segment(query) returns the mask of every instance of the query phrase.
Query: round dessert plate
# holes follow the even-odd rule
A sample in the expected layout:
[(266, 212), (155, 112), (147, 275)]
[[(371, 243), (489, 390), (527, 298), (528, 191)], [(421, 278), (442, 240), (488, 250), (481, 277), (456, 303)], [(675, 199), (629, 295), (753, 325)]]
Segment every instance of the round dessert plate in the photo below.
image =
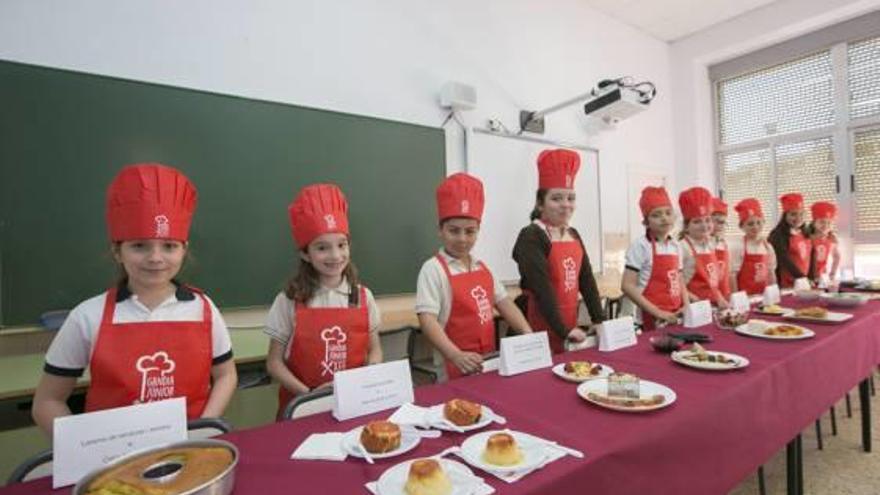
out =
[(488, 407), (484, 405), (482, 406), (480, 419), (475, 423), (470, 425), (460, 426), (456, 430), (455, 426), (444, 417), (444, 404), (439, 404), (430, 407), (427, 414), (427, 420), (431, 427), (436, 429), (448, 431), (454, 431), (458, 432), (460, 430), (466, 432), (476, 430), (484, 427), (490, 424), (495, 416), (494, 412)]
[(609, 375), (614, 372), (614, 369), (607, 365), (599, 363), (591, 363), (603, 366), (597, 375), (581, 376), (570, 374), (565, 371), (565, 367), (566, 363), (559, 363), (552, 368), (552, 372), (557, 376), (565, 380), (572, 382), (579, 383), (590, 380), (605, 378)]
[[(461, 445), (461, 457), (472, 466), (488, 472), (497, 472), (501, 473), (516, 472), (532, 469), (540, 465), (547, 458), (547, 449), (545, 445), (537, 442), (529, 435), (517, 431), (505, 430), (498, 430), (478, 433), (467, 438)], [(521, 462), (513, 465), (503, 466), (492, 464), (484, 460), (483, 456), (488, 438), (492, 435), (498, 433), (507, 433), (512, 436), (523, 454)]]
[(749, 360), (742, 356), (730, 353), (709, 350), (705, 351), (710, 354), (720, 355), (734, 362), (723, 363), (706, 361), (700, 361), (688, 358), (694, 353), (690, 350), (684, 350), (671, 353), (671, 357), (674, 362), (690, 367), (703, 370), (716, 371), (725, 371), (743, 368), (749, 365)]
[[(413, 450), (421, 441), (421, 436), (408, 432), (406, 428), (401, 428), (401, 441), (400, 445), (397, 449), (383, 453), (370, 453), (370, 457), (374, 459), (382, 459), (397, 456)], [(360, 442), (360, 437), (363, 426), (360, 426), (346, 433), (343, 437), (342, 445), (347, 454), (355, 457), (364, 458), (363, 454), (357, 446)]]
[[(466, 465), (453, 460), (441, 458), (437, 460), (452, 484), (452, 491), (450, 495), (473, 495), (482, 482)], [(395, 465), (384, 472), (378, 480), (377, 487), (379, 495), (406, 495), (404, 488), (409, 474), (410, 464), (419, 459), (411, 459)]]
[(586, 401), (598, 406), (609, 409), (622, 412), (646, 412), (664, 408), (674, 403), (677, 398), (676, 393), (670, 388), (661, 384), (643, 379), (639, 381), (640, 399), (647, 399), (659, 394), (663, 395), (664, 399), (663, 403), (648, 405), (640, 405), (628, 406), (620, 404), (612, 404), (595, 400), (588, 395), (591, 393), (607, 396), (608, 392), (608, 379), (587, 381), (578, 386), (577, 394)]

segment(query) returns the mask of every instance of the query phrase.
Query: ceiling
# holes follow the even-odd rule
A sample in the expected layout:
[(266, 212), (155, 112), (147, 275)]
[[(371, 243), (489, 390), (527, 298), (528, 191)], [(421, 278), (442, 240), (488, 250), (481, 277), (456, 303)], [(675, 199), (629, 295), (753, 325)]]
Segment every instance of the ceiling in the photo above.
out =
[(621, 21), (640, 29), (661, 40), (669, 42), (674, 41), (762, 6), (775, 2), (775, 0), (605, 0), (585, 0), (588, 5)]

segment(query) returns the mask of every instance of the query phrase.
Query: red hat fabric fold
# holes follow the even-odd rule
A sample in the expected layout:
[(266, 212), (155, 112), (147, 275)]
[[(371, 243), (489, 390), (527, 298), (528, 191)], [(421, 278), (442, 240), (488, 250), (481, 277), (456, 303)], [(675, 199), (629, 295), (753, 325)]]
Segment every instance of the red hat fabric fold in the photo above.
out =
[(457, 173), (448, 177), (437, 187), (436, 194), (438, 217), (441, 222), (448, 218), (459, 217), (470, 218), (480, 221), (484, 210), (484, 191), (482, 182), (474, 176), (464, 173)]
[(288, 208), (288, 212), (294, 240), (300, 249), (304, 249), (318, 236), (328, 233), (342, 233), (349, 236), (349, 226), (347, 214), (348, 208), (347, 200), (341, 190), (334, 184), (312, 184), (303, 188)]
[(739, 221), (741, 224), (747, 221), (751, 217), (755, 216), (763, 219), (764, 217), (760, 202), (755, 198), (745, 198), (735, 205), (735, 209), (739, 216)]
[(672, 207), (672, 203), (665, 188), (661, 187), (648, 186), (642, 190), (639, 202), (640, 209), (644, 217), (648, 216), (653, 209), (660, 207)]
[(573, 189), (575, 178), (580, 166), (580, 155), (574, 151), (565, 149), (543, 150), (537, 159), (539, 174), (539, 189), (552, 189), (556, 188), (569, 189)]
[(701, 217), (709, 216), (711, 214), (712, 202), (712, 195), (708, 190), (702, 187), (694, 187), (681, 192), (679, 196), (679, 205), (683, 216), (685, 220)]

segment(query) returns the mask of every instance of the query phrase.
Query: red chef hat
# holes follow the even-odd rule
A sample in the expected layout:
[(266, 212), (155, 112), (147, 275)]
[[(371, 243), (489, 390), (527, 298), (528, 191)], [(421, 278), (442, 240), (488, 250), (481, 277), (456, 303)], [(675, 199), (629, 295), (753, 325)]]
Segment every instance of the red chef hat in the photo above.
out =
[(642, 189), (639, 205), (641, 211), (644, 217), (647, 217), (653, 209), (660, 207), (672, 207), (671, 201), (665, 188), (649, 186)]
[(712, 207), (712, 195), (708, 190), (702, 187), (693, 187), (680, 193), (679, 198), (679, 205), (684, 219), (687, 220), (698, 217), (710, 216)]
[(780, 197), (783, 212), (787, 212), (804, 208), (804, 203), (803, 196), (798, 193), (789, 193)]
[(580, 166), (580, 155), (574, 151), (565, 149), (544, 150), (538, 155), (539, 185), (539, 189), (551, 189), (555, 188), (570, 189), (574, 189), (574, 181)]
[(436, 191), (436, 197), (438, 216), (441, 222), (447, 218), (460, 217), (470, 218), (480, 221), (482, 217), (484, 206), (484, 194), (482, 182), (475, 177), (464, 173), (456, 173), (446, 178), (438, 187)]
[(138, 239), (170, 239), (182, 241), (188, 240), (190, 225), (197, 201), (196, 189), (186, 176), (177, 169), (157, 163), (145, 163), (127, 166), (121, 170), (108, 187), (106, 203), (106, 219), (111, 240), (115, 242)]
[(313, 184), (303, 188), (288, 208), (290, 222), (294, 239), (299, 249), (304, 249), (317, 237), (326, 233), (341, 233), (349, 235), (349, 227), (347, 214), (348, 206), (345, 196), (335, 184)]
[(755, 216), (763, 219), (764, 217), (760, 202), (755, 198), (746, 198), (737, 203), (735, 209), (739, 216), (739, 220), (740, 224), (746, 222), (750, 217)]

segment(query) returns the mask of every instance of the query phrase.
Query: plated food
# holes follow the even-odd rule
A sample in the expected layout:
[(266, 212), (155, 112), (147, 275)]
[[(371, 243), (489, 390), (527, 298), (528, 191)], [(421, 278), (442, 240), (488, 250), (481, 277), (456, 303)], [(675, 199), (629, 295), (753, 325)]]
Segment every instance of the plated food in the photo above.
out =
[(850, 307), (856, 307), (864, 304), (871, 298), (863, 294), (855, 293), (828, 293), (821, 296), (824, 301), (831, 306)]
[(776, 304), (772, 304), (770, 305), (759, 305), (756, 310), (756, 312), (765, 314), (770, 315), (776, 315), (780, 316), (792, 313), (794, 310), (787, 308), (781, 306)]
[(398, 425), (389, 421), (379, 420), (381, 421), (373, 421), (364, 426), (360, 434), (360, 442), (367, 451), (372, 454), (380, 454), (390, 452), (399, 448), (401, 443), (401, 431)]
[(485, 462), (492, 465), (505, 467), (520, 464), (523, 459), (523, 454), (515, 439), (510, 433), (503, 432), (493, 434), (488, 437), (482, 457)]
[(407, 495), (450, 495), (454, 489), (451, 481), (441, 466), (440, 462), (436, 459), (428, 459), (417, 459), (410, 464), (409, 471), (406, 482), (404, 486), (404, 490)]
[(743, 312), (739, 312), (732, 309), (722, 309), (724, 310), (719, 310), (714, 313), (714, 318), (717, 326), (723, 329), (731, 330), (748, 322), (749, 315), (748, 311)]
[(584, 382), (578, 388), (578, 394), (586, 401), (601, 407), (623, 412), (646, 412), (666, 407), (674, 403), (677, 397), (673, 390), (661, 384), (639, 378), (639, 392), (638, 396), (612, 394), (608, 379)]
[(822, 319), (826, 318), (828, 314), (828, 310), (825, 308), (817, 306), (809, 306), (811, 307), (800, 308), (795, 310), (793, 314), (794, 316), (801, 317), (813, 318)]
[(818, 299), (823, 292), (822, 290), (810, 289), (812, 290), (796, 290), (794, 294), (796, 298), (797, 298), (803, 301), (809, 301)]
[(789, 324), (782, 324), (759, 320), (750, 320), (749, 324), (743, 327), (736, 329), (737, 333), (748, 336), (774, 340), (792, 340), (812, 338), (816, 334), (811, 330), (801, 326)]
[(577, 383), (592, 379), (606, 377), (614, 371), (610, 366), (604, 365), (596, 362), (586, 361), (571, 361), (564, 363), (560, 363), (551, 368), (554, 374), (565, 380)]
[(632, 374), (626, 373), (613, 373), (606, 378), (608, 379), (607, 393), (609, 397), (616, 398), (621, 398), (638, 399), (640, 396), (640, 381), (638, 377)]
[(694, 344), (690, 349), (673, 353), (672, 358), (675, 362), (688, 366), (700, 369), (711, 370), (728, 370), (741, 368), (747, 366), (750, 362), (745, 358), (739, 355), (723, 352), (709, 351), (698, 344)]
[(480, 421), (482, 414), (482, 405), (462, 399), (455, 398), (445, 403), (443, 410), (444, 417), (457, 426), (468, 426), (476, 424)]
[(227, 442), (216, 440), (189, 441), (174, 445), (152, 449), (122, 458), (89, 474), (78, 483), (74, 490), (76, 495), (179, 495), (210, 487), (210, 493), (227, 494), (231, 492), (234, 474), (233, 470), (237, 461), (237, 449)]

